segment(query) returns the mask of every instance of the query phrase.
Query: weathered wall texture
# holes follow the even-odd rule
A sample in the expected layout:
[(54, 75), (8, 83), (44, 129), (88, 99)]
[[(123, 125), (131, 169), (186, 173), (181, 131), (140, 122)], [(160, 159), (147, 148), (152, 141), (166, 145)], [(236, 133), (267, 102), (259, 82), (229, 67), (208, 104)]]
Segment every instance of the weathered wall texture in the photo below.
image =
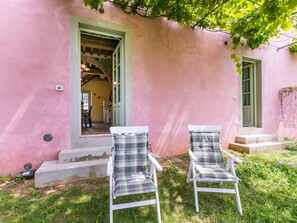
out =
[[(60, 150), (70, 148), (71, 144), (70, 133), (71, 128), (70, 121), (71, 114), (70, 109), (70, 14), (123, 25), (130, 27), (132, 31), (132, 114), (133, 125), (150, 125), (150, 138), (154, 151), (163, 156), (185, 153), (188, 146), (187, 124), (219, 124), (223, 126), (223, 144), (224, 148), (235, 139), (241, 125), (240, 114), (240, 76), (236, 73), (234, 64), (230, 57), (230, 46), (226, 46), (222, 43), (229, 39), (228, 35), (198, 30), (193, 31), (189, 28), (160, 19), (149, 20), (132, 15), (127, 15), (109, 5), (105, 6), (105, 11), (103, 15), (84, 7), (82, 0), (59, 0), (45, 1), (24, 0), (8, 1), (0, 1), (0, 36), (1, 56), (0, 63), (1, 71), (0, 80), (1, 84), (0, 136), (0, 175), (21, 171), (25, 162), (32, 162), (35, 169), (44, 160), (56, 159)], [(285, 129), (280, 126), (280, 102), (278, 96), (278, 90), (289, 85), (297, 85), (297, 57), (283, 50), (278, 52), (273, 48), (263, 46), (259, 49), (253, 51), (245, 49), (238, 53), (258, 56), (263, 60), (264, 80), (264, 133), (278, 133), (282, 136), (289, 134), (297, 136), (296, 130)], [(50, 132), (54, 137), (53, 142), (45, 143), (42, 136)], [(64, 85), (64, 92), (54, 91), (57, 84)], [(235, 95), (238, 99), (232, 100)]]
[[(1, 54), (0, 65), (2, 66), (0, 78), (1, 85), (0, 90), (1, 97), (0, 102), (1, 106), (0, 113), (0, 174), (16, 173), (22, 170), (25, 162), (32, 162), (35, 168), (44, 160), (49, 160), (55, 158), (60, 150), (70, 146), (70, 77), (69, 73), (70, 67), (70, 42), (68, 33), (70, 32), (69, 21), (69, 16), (64, 6), (53, 1), (7, 1), (0, 2), (0, 38)], [(43, 135), (50, 132), (54, 138), (52, 142), (44, 143)], [(58, 92), (54, 90), (56, 84), (61, 84), (65, 87), (63, 92)]]

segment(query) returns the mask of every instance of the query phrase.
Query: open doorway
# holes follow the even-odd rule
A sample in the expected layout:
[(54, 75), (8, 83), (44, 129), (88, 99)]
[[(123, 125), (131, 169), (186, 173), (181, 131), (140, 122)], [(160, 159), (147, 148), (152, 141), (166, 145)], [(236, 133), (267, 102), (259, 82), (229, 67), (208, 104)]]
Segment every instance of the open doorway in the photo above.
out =
[[(132, 103), (132, 77), (131, 72), (132, 62), (131, 58), (132, 40), (132, 34), (130, 28), (125, 26), (91, 19), (83, 17), (72, 15), (70, 20), (71, 24), (71, 36), (70, 40), (71, 46), (70, 50), (71, 54), (70, 80), (71, 104), (71, 148), (87, 148), (99, 146), (107, 146), (111, 145), (111, 134), (99, 133), (92, 133), (82, 134), (82, 109), (81, 101), (82, 97), (81, 84), (82, 78), (81, 73), (81, 64), (83, 64), (82, 56), (85, 54), (80, 51), (85, 51), (86, 56), (100, 57), (105, 58), (103, 48), (99, 54), (98, 49), (101, 49), (97, 46), (93, 48), (98, 50), (91, 52), (91, 47), (88, 49), (80, 47), (82, 46), (81, 36), (83, 35), (95, 37), (101, 40), (113, 40), (119, 43), (115, 47), (116, 49), (119, 45), (120, 59), (120, 65), (116, 65), (120, 68), (120, 98), (119, 109), (120, 125), (132, 125), (132, 119), (131, 107)], [(96, 63), (101, 58), (89, 58), (91, 67), (90, 69), (97, 67), (105, 74), (108, 66), (112, 71), (112, 79), (107, 81), (114, 85), (113, 77), (115, 77), (114, 69), (111, 69), (112, 65), (106, 66), (102, 63)], [(94, 93), (96, 93), (97, 99), (99, 95), (95, 92), (90, 92), (90, 105), (94, 105)], [(117, 106), (113, 99), (115, 95), (112, 89), (111, 100), (112, 106)], [(111, 111), (113, 115), (110, 117), (111, 121), (111, 126), (114, 119), (112, 116), (118, 114), (112, 110)], [(114, 50), (111, 58), (114, 58), (115, 50)], [(89, 130), (93, 129), (93, 124), (91, 129), (89, 126)], [(113, 59), (111, 59), (111, 64), (113, 63)], [(110, 91), (108, 97), (110, 99)], [(106, 43), (102, 45), (109, 45)], [(86, 60), (85, 64), (87, 68)], [(93, 79), (99, 79), (97, 77)]]
[(117, 120), (120, 115), (120, 104), (119, 104), (121, 92), (120, 78), (121, 68), (116, 66), (121, 60), (121, 52), (120, 48), (121, 42), (121, 38), (81, 30), (80, 35), (81, 62), (80, 67), (81, 77), (81, 95), (80, 99), (81, 107), (81, 135), (92, 135), (109, 134), (109, 127), (113, 125), (118, 125)]

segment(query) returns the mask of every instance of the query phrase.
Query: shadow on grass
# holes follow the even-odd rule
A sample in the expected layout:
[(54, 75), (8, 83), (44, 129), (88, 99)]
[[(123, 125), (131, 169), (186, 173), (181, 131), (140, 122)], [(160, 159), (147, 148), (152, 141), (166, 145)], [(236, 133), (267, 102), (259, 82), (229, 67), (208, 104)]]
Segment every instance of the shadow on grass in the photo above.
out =
[[(162, 183), (160, 186), (160, 191), (162, 195), (163, 199), (166, 203), (162, 207), (167, 213), (169, 217), (170, 222), (181, 222), (182, 219), (177, 220), (169, 214), (172, 213), (179, 213), (179, 215), (184, 217), (185, 221), (183, 222), (212, 222), (216, 220), (211, 218), (214, 213), (218, 215), (224, 214), (228, 209), (236, 216), (235, 219), (240, 218), (237, 214), (237, 207), (235, 201), (235, 195), (226, 194), (208, 193), (198, 193), (199, 206), (200, 212), (196, 213), (195, 207), (194, 196), (193, 182), (187, 183), (186, 181), (187, 177), (188, 165), (183, 165), (183, 167), (171, 166), (160, 176)], [(230, 188), (234, 187), (232, 183), (225, 183), (221, 186), (217, 184), (213, 183), (200, 183), (199, 186), (202, 187)], [(222, 222), (220, 218), (219, 217), (219, 222)], [(182, 167), (183, 171), (180, 171)]]
[[(7, 189), (2, 190), (0, 194), (1, 199), (0, 212), (5, 214), (0, 216), (0, 222), (26, 222), (30, 223), (55, 222), (95, 222), (100, 214), (100, 199), (108, 196), (108, 190), (99, 190), (98, 181), (90, 181), (87, 183), (92, 185), (90, 190), (86, 190), (82, 187), (78, 186), (74, 186), (60, 190), (54, 187), (43, 189), (26, 188), (31, 191), (28, 196), (23, 196), (17, 197), (15, 191)], [(45, 194), (53, 189), (57, 192), (50, 194)]]
[(246, 209), (245, 215), (245, 219), (250, 219), (251, 222), (297, 222), (297, 192), (296, 188), (297, 182), (297, 169), (284, 164), (264, 161), (261, 157), (260, 159), (254, 159), (239, 166), (237, 171), (238, 175), (241, 179), (241, 183), (242, 199)]
[[(237, 173), (240, 179), (239, 187), (244, 215), (240, 216), (237, 211), (235, 195), (208, 193), (199, 193), (199, 201), (200, 213), (195, 212), (193, 184), (186, 182), (189, 160), (184, 157), (180, 163), (173, 163), (168, 160), (163, 161), (164, 171), (158, 174), (158, 181), (162, 219), (164, 223), (195, 222), (290, 222), (296, 222), (297, 216), (297, 169), (283, 164), (268, 162), (255, 158), (237, 166)], [(109, 195), (108, 178), (93, 180), (70, 186), (66, 186), (62, 189), (54, 187), (44, 189), (24, 188), (26, 196), (21, 196), (13, 184), (8, 185), (0, 190), (0, 222), (26, 222), (30, 223), (55, 222), (87, 222), (109, 222)], [(114, 211), (114, 222), (129, 223), (144, 222), (157, 222), (156, 209), (155, 204), (144, 207), (127, 209)], [(116, 198), (113, 203), (130, 202), (154, 198), (154, 193)], [(232, 188), (233, 184), (223, 184), (222, 187), (228, 187)], [(211, 184), (210, 187), (218, 187), (218, 184)]]

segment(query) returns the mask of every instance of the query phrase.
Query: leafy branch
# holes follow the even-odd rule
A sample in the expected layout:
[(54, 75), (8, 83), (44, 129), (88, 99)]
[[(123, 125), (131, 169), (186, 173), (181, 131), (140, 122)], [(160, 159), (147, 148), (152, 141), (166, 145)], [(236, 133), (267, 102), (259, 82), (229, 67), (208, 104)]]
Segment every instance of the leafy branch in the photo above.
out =
[(154, 18), (161, 17), (178, 22), (183, 25), (189, 25), (193, 28), (197, 27), (212, 30), (212, 29), (228, 31), (231, 35), (234, 44), (233, 48), (236, 49), (246, 44), (252, 49), (256, 49), (260, 45), (268, 42), (271, 37), (278, 37), (280, 32), (285, 32), (289, 30), (296, 30), (297, 1), (287, 0), (208, 0), (119, 0), (84, 0), (85, 5), (89, 6), (93, 9), (104, 11), (103, 8), (104, 2), (109, 2), (122, 9), (125, 13), (129, 14), (133, 13), (146, 18)]
[[(189, 25), (194, 29), (196, 27), (209, 30), (221, 30), (229, 33), (232, 39), (233, 46), (232, 49), (235, 50), (245, 45), (252, 49), (258, 48), (261, 44), (265, 44), (269, 43), (269, 39), (273, 37), (279, 37), (281, 33), (285, 33), (290, 30), (297, 31), (297, 1), (287, 0), (84, 0), (85, 5), (104, 13), (103, 7), (105, 2), (109, 2), (122, 9), (125, 13), (130, 14), (132, 13), (139, 16), (147, 18), (155, 18), (159, 17), (166, 18), (171, 21), (175, 21), (183, 25)], [(236, 62), (239, 58), (232, 56), (231, 58)], [(238, 61), (237, 63), (237, 70), (241, 69)], [(294, 44), (291, 48), (295, 48)]]

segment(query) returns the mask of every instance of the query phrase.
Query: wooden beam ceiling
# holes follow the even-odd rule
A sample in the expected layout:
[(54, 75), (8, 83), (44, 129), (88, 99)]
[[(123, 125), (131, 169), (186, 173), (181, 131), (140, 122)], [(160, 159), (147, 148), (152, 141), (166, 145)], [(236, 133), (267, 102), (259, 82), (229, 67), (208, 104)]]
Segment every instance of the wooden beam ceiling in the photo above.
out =
[(118, 43), (118, 41), (116, 40), (106, 39), (95, 37), (84, 35), (82, 35), (81, 38), (81, 45), (84, 47), (95, 48), (103, 50), (114, 51)]

